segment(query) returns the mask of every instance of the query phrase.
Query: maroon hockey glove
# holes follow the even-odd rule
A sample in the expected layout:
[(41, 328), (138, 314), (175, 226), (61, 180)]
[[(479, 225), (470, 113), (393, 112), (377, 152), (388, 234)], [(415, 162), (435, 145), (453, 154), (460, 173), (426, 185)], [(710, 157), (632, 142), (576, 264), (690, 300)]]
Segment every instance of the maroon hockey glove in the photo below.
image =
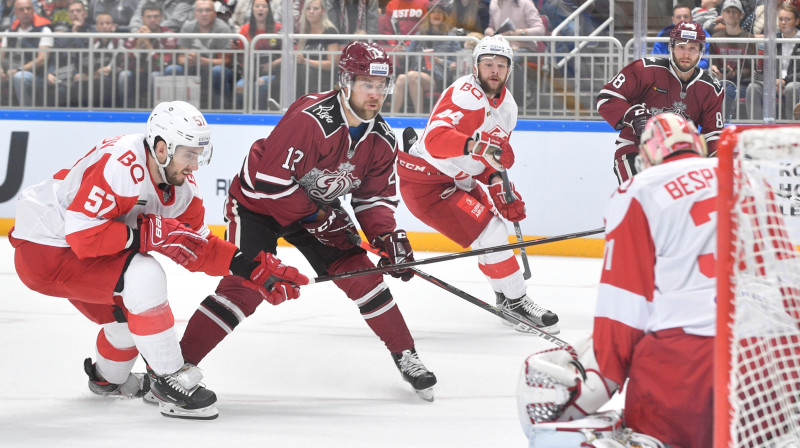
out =
[(473, 157), (477, 158), (489, 167), (496, 170), (501, 171), (511, 167), (514, 163), (515, 157), (507, 138), (496, 136), (484, 131), (474, 137), (475, 144), (472, 150)]
[(652, 115), (646, 107), (644, 103), (640, 104), (634, 105), (627, 110), (622, 120), (622, 125), (631, 126), (636, 136), (641, 136), (648, 120)]
[(208, 240), (179, 221), (172, 218), (165, 218), (159, 215), (151, 214), (141, 214), (137, 219), (138, 227), (140, 234), (140, 245), (139, 252), (148, 252), (153, 251), (163, 254), (182, 266), (187, 267), (204, 255), (208, 244)]
[[(375, 238), (371, 244), (382, 251), (382, 257), (378, 264), (381, 267), (399, 264), (414, 261), (413, 250), (404, 230), (397, 229), (394, 232)], [(405, 269), (396, 271), (388, 271), (387, 273), (393, 277), (398, 278), (405, 282), (411, 279), (415, 275), (411, 270)]]
[(300, 286), (307, 285), (309, 281), (307, 277), (299, 272), (296, 268), (284, 265), (281, 261), (272, 254), (261, 251), (255, 259), (259, 264), (252, 272), (249, 280), (245, 282), (245, 286), (249, 287), (256, 290), (262, 295), (263, 299), (273, 305), (277, 305), (285, 301), (298, 298), (300, 294)]
[(321, 242), (327, 245), (335, 247), (342, 250), (347, 250), (354, 247), (353, 243), (348, 240), (348, 232), (355, 234), (358, 233), (347, 212), (343, 210), (330, 207), (327, 207), (319, 213), (325, 213), (325, 217), (321, 220), (307, 223), (301, 222), (301, 225), (313, 235)]
[(525, 208), (525, 204), (520, 195), (516, 190), (513, 183), (510, 184), (511, 189), (510, 193), (514, 199), (510, 203), (506, 195), (503, 183), (495, 183), (489, 186), (489, 192), (497, 210), (503, 217), (509, 221), (514, 222), (522, 221), (526, 217)]

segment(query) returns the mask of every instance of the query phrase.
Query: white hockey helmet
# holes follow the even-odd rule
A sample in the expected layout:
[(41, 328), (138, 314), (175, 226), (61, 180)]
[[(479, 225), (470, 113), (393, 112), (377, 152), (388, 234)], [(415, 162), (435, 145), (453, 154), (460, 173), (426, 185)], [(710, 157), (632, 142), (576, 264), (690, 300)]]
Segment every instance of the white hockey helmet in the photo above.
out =
[(707, 153), (706, 142), (692, 122), (677, 114), (670, 112), (666, 112), (654, 116), (649, 119), (642, 134), (639, 152), (639, 158), (643, 169), (660, 164), (667, 157), (674, 153), (686, 151), (695, 153), (705, 157)]
[[(198, 166), (203, 166), (209, 163), (213, 154), (213, 146), (210, 140), (211, 130), (202, 113), (189, 103), (182, 101), (173, 101), (159, 103), (151, 113), (147, 122), (145, 139), (151, 154), (158, 165), (163, 178), (166, 180), (164, 169), (171, 161), (178, 146), (184, 146), (203, 149), (202, 153), (198, 159)], [(163, 140), (167, 147), (167, 158), (163, 164), (158, 161), (155, 152), (156, 143), (158, 139)]]
[(506, 57), (508, 59), (509, 69), (506, 79), (507, 82), (513, 68), (513, 51), (507, 40), (501, 35), (495, 35), (491, 36), (486, 36), (481, 39), (475, 47), (472, 54), (474, 75), (478, 80), (478, 64), (482, 56), (487, 55), (497, 55)]

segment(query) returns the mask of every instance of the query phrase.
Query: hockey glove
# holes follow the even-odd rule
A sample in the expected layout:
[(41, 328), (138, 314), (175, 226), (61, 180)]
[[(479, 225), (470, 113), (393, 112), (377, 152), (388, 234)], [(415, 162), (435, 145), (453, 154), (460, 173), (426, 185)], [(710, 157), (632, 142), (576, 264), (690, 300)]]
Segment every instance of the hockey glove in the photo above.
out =
[(285, 301), (298, 298), (300, 294), (300, 286), (307, 285), (309, 281), (307, 277), (299, 272), (296, 268), (284, 265), (281, 261), (272, 254), (262, 251), (256, 256), (255, 260), (258, 264), (253, 270), (248, 281), (244, 282), (246, 286), (256, 290), (262, 295), (263, 299), (273, 305), (277, 305)]
[(187, 267), (205, 254), (205, 250), (208, 244), (208, 240), (179, 221), (172, 218), (165, 218), (159, 215), (151, 214), (143, 214), (138, 216), (137, 220), (140, 237), (140, 243), (139, 252), (148, 252), (153, 251), (163, 254), (182, 266)]
[(355, 246), (348, 239), (348, 232), (355, 234), (358, 233), (355, 227), (346, 211), (334, 208), (328, 206), (319, 212), (325, 214), (322, 220), (305, 223), (301, 221), (301, 225), (313, 235), (321, 242), (327, 245), (335, 247), (341, 250), (348, 250)]
[(475, 144), (472, 149), (472, 156), (480, 160), (489, 167), (496, 170), (501, 171), (511, 167), (514, 163), (515, 157), (507, 138), (496, 136), (484, 131), (474, 136)]
[(646, 107), (644, 103), (640, 104), (634, 105), (627, 110), (622, 120), (622, 124), (631, 127), (638, 138), (643, 132), (646, 124), (648, 120), (652, 115)]
[(489, 192), (496, 208), (503, 218), (509, 221), (514, 222), (522, 221), (526, 217), (525, 208), (525, 202), (521, 199), (521, 195), (516, 191), (513, 183), (510, 184), (511, 190), (509, 193), (512, 197), (508, 199), (503, 183), (494, 183), (489, 186)]
[[(389, 266), (414, 261), (413, 250), (404, 230), (397, 229), (394, 232), (375, 238), (371, 244), (382, 251), (382, 257), (378, 264), (379, 267)], [(405, 282), (411, 279), (415, 275), (409, 268), (404, 270), (388, 271), (388, 274)]]

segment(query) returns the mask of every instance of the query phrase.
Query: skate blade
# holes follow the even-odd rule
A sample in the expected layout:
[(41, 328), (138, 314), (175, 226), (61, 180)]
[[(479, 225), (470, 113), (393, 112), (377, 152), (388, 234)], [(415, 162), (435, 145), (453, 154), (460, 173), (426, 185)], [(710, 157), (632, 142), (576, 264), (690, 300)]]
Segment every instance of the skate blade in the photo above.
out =
[(143, 401), (148, 404), (158, 404), (162, 401), (156, 397), (152, 391), (148, 391), (142, 398)]
[(538, 330), (546, 333), (552, 335), (556, 335), (560, 333), (560, 330), (557, 323), (550, 326), (540, 327), (531, 327), (523, 323), (517, 323), (519, 324), (513, 325), (513, 329), (518, 332), (525, 333), (534, 333)]
[(166, 417), (187, 419), (206, 420), (212, 420), (218, 418), (218, 410), (213, 404), (204, 408), (196, 409), (186, 409), (179, 407), (172, 403), (160, 401), (159, 405), (159, 409), (162, 415)]
[(416, 394), (425, 401), (432, 402), (434, 401), (434, 394), (433, 387), (423, 389), (415, 390)]

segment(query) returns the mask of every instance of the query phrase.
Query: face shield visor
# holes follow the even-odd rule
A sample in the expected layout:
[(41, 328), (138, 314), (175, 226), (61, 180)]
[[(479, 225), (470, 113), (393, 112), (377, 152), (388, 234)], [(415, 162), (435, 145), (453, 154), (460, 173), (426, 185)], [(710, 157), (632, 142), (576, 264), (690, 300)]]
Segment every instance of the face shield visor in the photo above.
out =
[(199, 167), (207, 166), (210, 162), (213, 154), (213, 146), (209, 143), (205, 145), (198, 147), (182, 146), (178, 146), (173, 154), (172, 158), (177, 164), (189, 166), (196, 165)]

